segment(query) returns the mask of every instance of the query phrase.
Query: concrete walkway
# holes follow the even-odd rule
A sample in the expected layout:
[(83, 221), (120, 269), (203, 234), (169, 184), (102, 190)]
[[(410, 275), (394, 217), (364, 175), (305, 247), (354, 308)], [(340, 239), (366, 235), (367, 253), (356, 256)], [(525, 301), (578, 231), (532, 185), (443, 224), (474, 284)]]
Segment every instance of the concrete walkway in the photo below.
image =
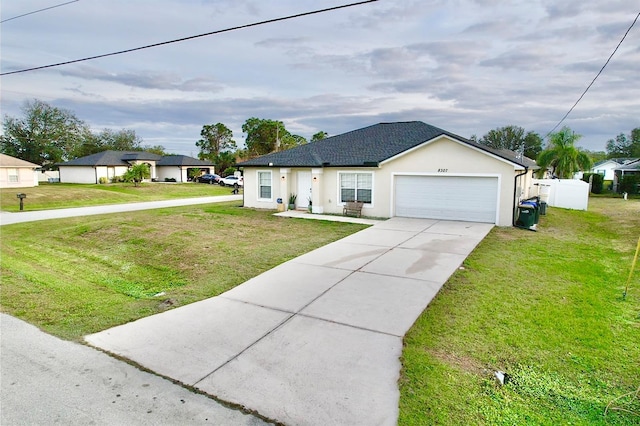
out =
[(219, 296), (149, 317), (85, 337), (90, 344), (131, 360), (155, 372), (285, 424), (308, 425), (392, 425), (397, 423), (399, 395), (398, 383), (403, 336), (450, 276), (493, 226), (489, 224), (398, 218), (393, 218), (285, 263)]
[(242, 195), (230, 195), (228, 196), (216, 196), (146, 202), (107, 205), (48, 210), (13, 212), (0, 212), (0, 226), (26, 222), (73, 217), (126, 212), (145, 210), (163, 208), (184, 206), (232, 201), (242, 201)]

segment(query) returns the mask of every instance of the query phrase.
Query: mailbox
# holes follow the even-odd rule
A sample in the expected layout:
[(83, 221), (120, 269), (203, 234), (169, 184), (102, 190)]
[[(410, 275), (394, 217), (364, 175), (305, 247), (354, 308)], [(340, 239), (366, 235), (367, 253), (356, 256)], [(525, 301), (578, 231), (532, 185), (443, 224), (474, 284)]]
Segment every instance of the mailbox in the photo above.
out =
[(27, 196), (27, 194), (23, 193), (19, 193), (18, 192), (17, 197), (20, 201), (20, 211), (22, 211), (24, 207), (24, 201), (23, 201)]

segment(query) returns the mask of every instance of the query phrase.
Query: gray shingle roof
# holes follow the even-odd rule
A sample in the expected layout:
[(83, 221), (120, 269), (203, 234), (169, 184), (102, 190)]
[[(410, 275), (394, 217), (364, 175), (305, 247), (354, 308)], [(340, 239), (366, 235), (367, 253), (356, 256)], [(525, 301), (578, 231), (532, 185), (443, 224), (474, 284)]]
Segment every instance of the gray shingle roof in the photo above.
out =
[(209, 167), (214, 166), (212, 162), (208, 160), (202, 160), (187, 156), (181, 155), (168, 155), (161, 158), (156, 164), (158, 166), (196, 166)]
[(595, 168), (605, 163), (610, 162), (614, 162), (620, 165), (624, 165), (626, 163), (631, 162), (637, 160), (637, 158), (609, 158), (611, 159), (607, 159), (599, 161), (594, 164), (592, 168)]
[(152, 153), (141, 151), (117, 151), (110, 150), (98, 153), (57, 164), (59, 166), (89, 166), (93, 167), (100, 166), (124, 166), (128, 165), (128, 161), (156, 161), (156, 166), (198, 166), (209, 167), (214, 164), (209, 161), (205, 161), (182, 155), (174, 155), (162, 156)]
[(627, 162), (621, 166), (614, 169), (614, 170), (621, 171), (636, 171), (640, 170), (640, 159), (636, 159)]
[(240, 167), (262, 166), (287, 167), (371, 167), (439, 136), (446, 135), (469, 145), (498, 156), (519, 165), (529, 167), (536, 167), (535, 162), (527, 158), (518, 159), (515, 152), (506, 150), (495, 150), (431, 125), (418, 121), (406, 122), (381, 123), (296, 147), (288, 150), (269, 154), (239, 163)]

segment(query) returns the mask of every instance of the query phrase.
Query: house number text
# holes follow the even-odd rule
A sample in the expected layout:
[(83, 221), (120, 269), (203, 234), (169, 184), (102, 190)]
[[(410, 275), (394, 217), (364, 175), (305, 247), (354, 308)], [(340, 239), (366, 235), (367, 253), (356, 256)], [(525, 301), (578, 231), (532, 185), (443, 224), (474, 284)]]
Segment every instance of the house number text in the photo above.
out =
[(444, 173), (448, 172), (448, 169), (444, 168), (440, 168), (439, 167), (438, 172)]

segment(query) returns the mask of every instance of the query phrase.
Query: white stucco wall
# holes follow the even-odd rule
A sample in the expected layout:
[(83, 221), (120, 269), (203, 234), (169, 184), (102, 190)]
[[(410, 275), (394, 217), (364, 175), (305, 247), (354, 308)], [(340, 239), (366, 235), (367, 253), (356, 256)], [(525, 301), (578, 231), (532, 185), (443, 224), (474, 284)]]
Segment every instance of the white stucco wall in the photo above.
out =
[[(60, 178), (60, 182), (65, 183), (73, 183), (94, 184), (98, 182), (98, 179), (96, 175), (96, 171), (93, 167), (87, 166), (59, 166)], [(106, 171), (105, 174), (106, 177)]]
[(121, 176), (128, 170), (128, 166), (99, 166), (95, 167), (89, 166), (60, 166), (59, 169), (60, 182), (65, 183), (92, 184), (96, 184), (100, 182), (100, 178), (103, 177), (110, 183), (113, 176)]
[[(38, 186), (38, 179), (37, 172), (32, 168), (18, 167), (10, 168), (0, 167), (0, 188), (21, 188)], [(14, 169), (17, 173), (17, 181), (13, 182), (9, 180), (9, 169)]]
[(181, 166), (160, 166), (156, 167), (157, 177), (158, 181), (165, 181), (165, 179), (176, 179), (176, 182), (186, 182), (187, 180), (186, 174), (186, 170), (182, 170)]

